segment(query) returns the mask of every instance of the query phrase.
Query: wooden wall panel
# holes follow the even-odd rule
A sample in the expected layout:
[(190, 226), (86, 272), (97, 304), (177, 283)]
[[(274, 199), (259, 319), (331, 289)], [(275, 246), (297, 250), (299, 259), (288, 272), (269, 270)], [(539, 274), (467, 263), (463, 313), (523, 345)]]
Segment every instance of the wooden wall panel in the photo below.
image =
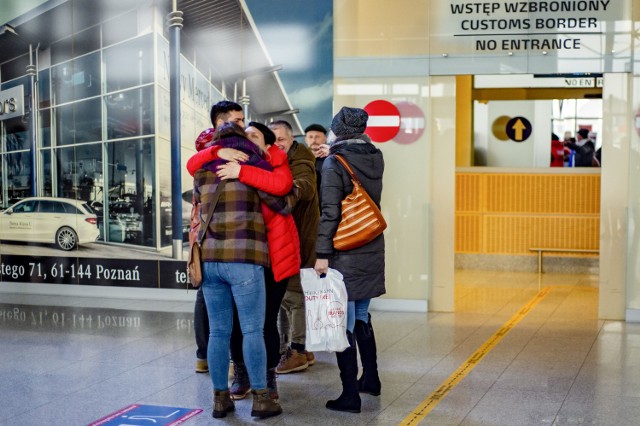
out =
[[(585, 175), (494, 173), (458, 173), (456, 179), (456, 225), (455, 248), (456, 253), (532, 255), (528, 248), (535, 247), (586, 249), (599, 249), (600, 176), (596, 174)], [(572, 253), (571, 256), (590, 256)]]

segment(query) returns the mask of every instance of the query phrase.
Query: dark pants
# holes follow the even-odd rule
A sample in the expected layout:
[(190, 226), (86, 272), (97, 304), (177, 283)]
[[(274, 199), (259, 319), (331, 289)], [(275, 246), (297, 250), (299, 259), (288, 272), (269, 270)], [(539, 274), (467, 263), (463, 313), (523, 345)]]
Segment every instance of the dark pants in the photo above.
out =
[[(280, 337), (277, 325), (277, 321), (281, 303), (287, 288), (288, 278), (275, 283), (271, 268), (265, 268), (266, 304), (266, 310), (264, 330), (264, 334), (267, 357), (267, 369), (275, 368), (278, 364), (280, 359)], [(242, 348), (242, 335), (236, 310), (234, 305), (234, 318), (230, 346), (231, 357), (234, 363), (244, 363)]]
[(196, 344), (197, 348), (196, 353), (197, 359), (203, 360), (207, 360), (207, 351), (210, 331), (208, 315), (202, 288), (201, 286), (197, 291), (194, 310), (194, 328)]

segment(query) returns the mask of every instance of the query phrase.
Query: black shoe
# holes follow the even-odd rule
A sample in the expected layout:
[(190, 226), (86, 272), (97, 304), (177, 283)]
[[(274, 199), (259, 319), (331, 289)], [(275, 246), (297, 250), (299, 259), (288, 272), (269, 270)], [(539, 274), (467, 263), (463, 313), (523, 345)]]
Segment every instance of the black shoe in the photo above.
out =
[(327, 402), (325, 406), (329, 409), (334, 411), (338, 411), (354, 413), (361, 413), (361, 401), (360, 397), (358, 393), (354, 393), (346, 394), (344, 392), (335, 400), (331, 400)]

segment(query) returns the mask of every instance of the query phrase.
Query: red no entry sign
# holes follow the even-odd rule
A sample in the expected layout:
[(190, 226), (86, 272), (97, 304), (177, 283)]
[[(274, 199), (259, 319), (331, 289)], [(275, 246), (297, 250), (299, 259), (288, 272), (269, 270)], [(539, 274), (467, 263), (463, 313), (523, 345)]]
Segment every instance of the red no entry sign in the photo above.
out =
[(384, 100), (377, 100), (371, 102), (364, 107), (369, 116), (365, 132), (374, 142), (387, 142), (396, 136), (400, 128), (400, 113), (397, 107), (393, 104)]

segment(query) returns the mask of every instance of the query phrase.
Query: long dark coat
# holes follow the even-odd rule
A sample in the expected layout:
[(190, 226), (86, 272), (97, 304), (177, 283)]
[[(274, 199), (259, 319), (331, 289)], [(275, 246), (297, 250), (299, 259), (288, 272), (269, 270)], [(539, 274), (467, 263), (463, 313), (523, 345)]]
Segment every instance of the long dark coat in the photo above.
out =
[(356, 139), (340, 140), (332, 144), (329, 155), (323, 163), (321, 186), (321, 215), (316, 246), (317, 258), (329, 259), (329, 267), (337, 270), (343, 274), (349, 300), (357, 300), (377, 297), (385, 293), (385, 248), (384, 235), (381, 235), (366, 245), (352, 250), (344, 251), (334, 250), (332, 240), (341, 219), (341, 202), (354, 188), (349, 174), (334, 156), (338, 153), (342, 155), (348, 162), (369, 195), (376, 204), (380, 205), (384, 167), (382, 152), (374, 146), (366, 135), (361, 135)]

